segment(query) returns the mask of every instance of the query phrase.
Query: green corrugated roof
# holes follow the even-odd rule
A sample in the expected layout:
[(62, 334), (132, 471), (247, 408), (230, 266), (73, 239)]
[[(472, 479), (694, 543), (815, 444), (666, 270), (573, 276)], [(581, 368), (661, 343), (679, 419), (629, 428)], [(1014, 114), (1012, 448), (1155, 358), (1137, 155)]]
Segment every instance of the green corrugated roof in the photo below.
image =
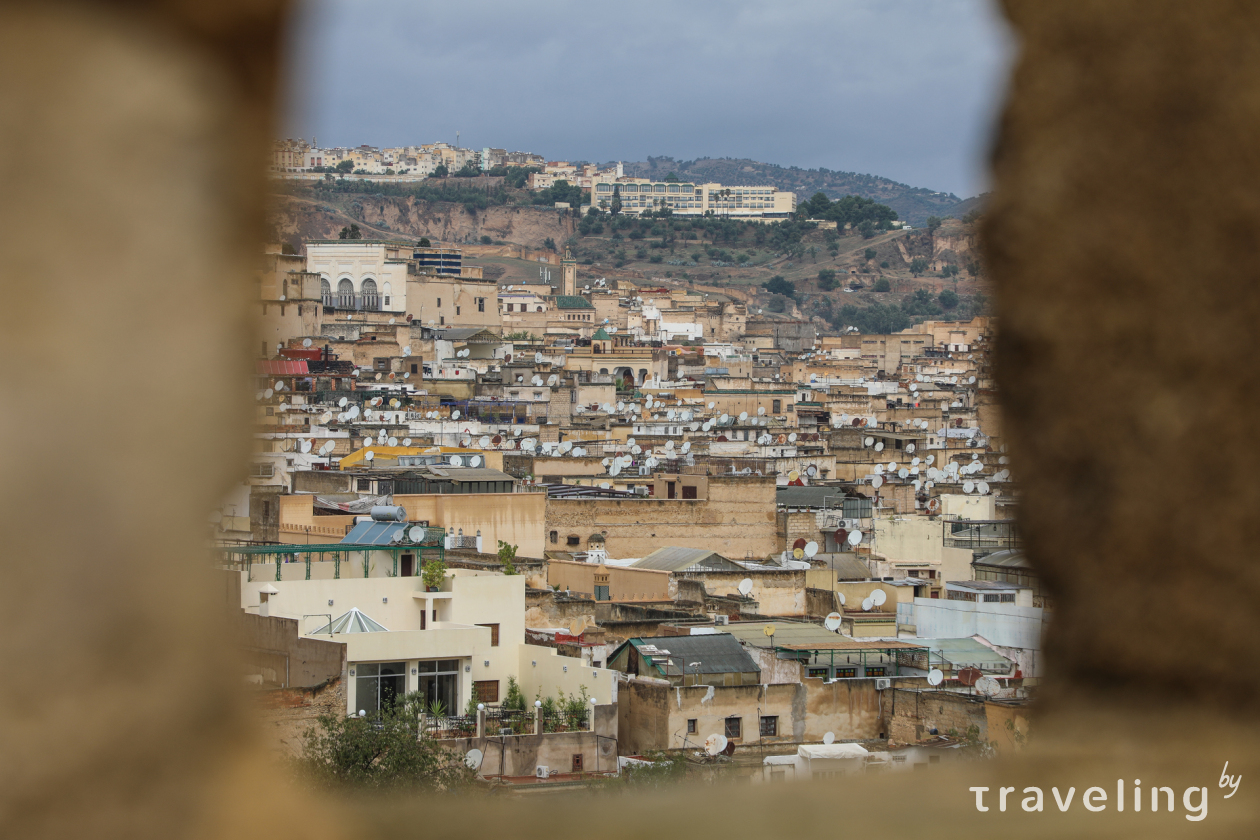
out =
[(594, 307), (584, 298), (580, 296), (558, 295), (555, 298), (555, 304), (558, 309), (593, 309)]

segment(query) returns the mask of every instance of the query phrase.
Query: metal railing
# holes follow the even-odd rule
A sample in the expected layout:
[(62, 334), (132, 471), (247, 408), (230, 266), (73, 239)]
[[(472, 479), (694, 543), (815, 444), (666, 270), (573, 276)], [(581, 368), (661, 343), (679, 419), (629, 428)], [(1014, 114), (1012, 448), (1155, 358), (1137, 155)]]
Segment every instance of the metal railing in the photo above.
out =
[(542, 714), (542, 733), (551, 733), (571, 731), (584, 731), (589, 729), (589, 710), (584, 709), (580, 712), (572, 711), (558, 711)]
[(424, 731), (435, 739), (447, 739), (475, 737), (477, 733), (477, 720), (475, 716), (450, 716), (436, 717), (425, 715), (422, 719), (421, 724)]
[(534, 734), (534, 715), (530, 711), (489, 707), (485, 711), (485, 731), (488, 736), (504, 734), (503, 730), (511, 729), (511, 735)]

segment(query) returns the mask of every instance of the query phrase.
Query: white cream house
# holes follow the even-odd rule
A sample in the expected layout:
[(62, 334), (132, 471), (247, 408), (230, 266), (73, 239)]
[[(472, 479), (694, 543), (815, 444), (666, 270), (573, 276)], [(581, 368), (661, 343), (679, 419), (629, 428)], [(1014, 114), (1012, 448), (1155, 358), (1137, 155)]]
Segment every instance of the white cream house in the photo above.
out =
[(584, 665), (580, 659), (558, 655), (554, 648), (525, 644), (525, 577), (461, 570), (449, 571), (440, 591), (427, 592), (420, 577), (349, 577), (315, 580), (246, 580), (242, 573), (242, 606), (249, 611), (258, 609), (265, 586), (274, 588), (265, 605), (270, 615), (298, 619), (302, 635), (347, 643), (347, 713), (374, 712), (395, 695), (421, 690), (429, 702), (439, 700), (451, 714), (461, 714), (471, 696), (491, 705), (504, 699), (510, 675), (516, 677), (526, 698), (531, 702), (540, 690), (543, 696), (579, 693), (583, 686), (600, 706), (616, 702), (616, 671)]

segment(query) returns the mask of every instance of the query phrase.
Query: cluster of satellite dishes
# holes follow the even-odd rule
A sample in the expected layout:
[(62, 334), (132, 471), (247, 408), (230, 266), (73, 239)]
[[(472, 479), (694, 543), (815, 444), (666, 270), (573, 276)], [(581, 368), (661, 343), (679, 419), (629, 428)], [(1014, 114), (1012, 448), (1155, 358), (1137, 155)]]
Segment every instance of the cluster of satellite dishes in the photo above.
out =
[(457, 358), (466, 358), (471, 354), (471, 349), (466, 348), (466, 349), (457, 350), (455, 354)]

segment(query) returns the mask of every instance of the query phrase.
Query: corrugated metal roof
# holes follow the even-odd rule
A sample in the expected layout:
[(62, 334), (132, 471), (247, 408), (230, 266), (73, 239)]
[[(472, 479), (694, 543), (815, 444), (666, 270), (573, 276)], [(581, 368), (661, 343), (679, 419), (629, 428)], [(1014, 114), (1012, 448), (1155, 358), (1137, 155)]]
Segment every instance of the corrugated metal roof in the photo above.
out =
[(257, 360), (256, 365), (257, 373), (263, 375), (309, 375), (309, 369), (305, 360)]
[(939, 657), (957, 668), (968, 667), (976, 667), (983, 671), (1009, 673), (1013, 661), (973, 638), (920, 639), (922, 645), (930, 650), (933, 658)]
[(554, 298), (555, 304), (558, 309), (594, 309), (591, 303), (581, 296), (575, 296), (559, 295)]
[[(702, 635), (638, 638), (626, 641), (639, 651), (640, 656), (653, 662), (658, 672), (665, 676), (691, 674), (745, 673), (759, 673), (760, 669), (748, 653), (732, 635), (724, 633)], [(662, 653), (656, 655), (650, 651), (653, 646)]]
[(868, 580), (871, 576), (871, 572), (863, 561), (859, 560), (855, 554), (843, 553), (835, 553), (817, 554), (812, 560), (816, 562), (820, 560), (829, 568), (836, 572), (838, 581), (855, 581)]
[(662, 570), (674, 572), (688, 570), (698, 567), (706, 569), (739, 571), (744, 567), (711, 550), (680, 547), (660, 548), (632, 565), (637, 568)]
[(973, 561), (973, 565), (983, 565), (1010, 568), (1032, 568), (1026, 556), (1022, 551), (1009, 549), (994, 552)]
[[(726, 631), (741, 642), (757, 647), (773, 647), (794, 644), (816, 644), (832, 642), (840, 637), (819, 624), (800, 622), (769, 621), (771, 622), (752, 622), (729, 624)], [(774, 625), (775, 633), (773, 637), (766, 636), (763, 629), (767, 625)]]

